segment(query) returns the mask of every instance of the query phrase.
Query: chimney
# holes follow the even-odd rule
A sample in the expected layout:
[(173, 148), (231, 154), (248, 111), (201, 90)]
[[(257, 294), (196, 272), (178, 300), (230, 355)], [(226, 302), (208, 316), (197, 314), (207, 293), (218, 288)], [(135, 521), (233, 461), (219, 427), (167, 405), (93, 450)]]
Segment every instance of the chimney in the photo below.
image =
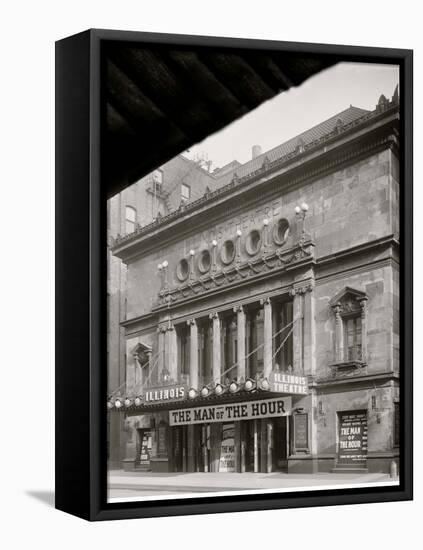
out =
[(254, 159), (262, 154), (262, 149), (260, 145), (253, 145), (252, 150), (252, 159)]

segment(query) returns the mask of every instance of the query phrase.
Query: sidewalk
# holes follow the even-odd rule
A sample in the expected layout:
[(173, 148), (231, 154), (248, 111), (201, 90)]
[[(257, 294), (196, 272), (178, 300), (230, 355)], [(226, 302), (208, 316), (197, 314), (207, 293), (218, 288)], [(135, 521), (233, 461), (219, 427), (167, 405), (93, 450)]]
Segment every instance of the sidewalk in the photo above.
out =
[(185, 492), (200, 493), (248, 490), (269, 490), (273, 489), (284, 490), (307, 487), (332, 486), (366, 484), (391, 484), (398, 483), (398, 480), (392, 480), (388, 474), (357, 474), (347, 473), (339, 474), (327, 473), (305, 474), (289, 474), (277, 472), (269, 474), (259, 473), (164, 473), (138, 472), (125, 472), (121, 470), (114, 470), (109, 472), (108, 478), (109, 484), (109, 498), (140, 497), (171, 494)]

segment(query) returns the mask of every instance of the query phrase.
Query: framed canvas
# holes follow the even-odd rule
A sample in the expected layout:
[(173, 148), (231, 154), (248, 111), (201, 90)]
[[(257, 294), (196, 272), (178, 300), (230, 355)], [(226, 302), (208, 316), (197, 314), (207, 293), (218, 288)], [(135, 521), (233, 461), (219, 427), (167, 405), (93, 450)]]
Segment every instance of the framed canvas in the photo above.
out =
[(56, 43), (56, 308), (56, 508), (89, 520), (100, 520), (405, 500), (412, 499), (412, 52), (407, 50), (97, 30), (89, 30)]

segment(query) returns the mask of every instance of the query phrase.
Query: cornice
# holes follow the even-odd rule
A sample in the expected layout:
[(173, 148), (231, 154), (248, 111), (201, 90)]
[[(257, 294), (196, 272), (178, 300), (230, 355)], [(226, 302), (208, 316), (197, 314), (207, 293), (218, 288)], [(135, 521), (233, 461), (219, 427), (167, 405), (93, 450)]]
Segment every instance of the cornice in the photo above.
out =
[[(385, 148), (398, 149), (398, 141), (395, 130), (381, 135), (382, 128), (398, 120), (398, 105), (394, 105), (381, 113), (376, 111), (365, 115), (342, 128), (304, 146), (304, 151), (295, 151), (272, 162), (267, 162), (259, 169), (241, 178), (235, 178), (228, 184), (211, 192), (196, 200), (145, 226), (138, 228), (136, 232), (115, 238), (112, 253), (126, 260), (130, 260), (141, 253), (128, 252), (142, 243), (147, 250), (149, 239), (156, 237), (171, 226), (173, 236), (175, 231), (175, 224), (182, 223), (193, 216), (202, 214), (204, 209), (217, 208), (225, 201), (254, 190), (257, 185), (270, 184), (279, 176), (286, 178), (286, 191), (308, 180), (312, 180), (323, 175), (344, 164)], [(356, 143), (351, 148), (352, 140), (367, 140), (358, 147)], [(370, 125), (376, 126), (368, 133)], [(264, 194), (265, 190), (261, 188), (260, 193)]]

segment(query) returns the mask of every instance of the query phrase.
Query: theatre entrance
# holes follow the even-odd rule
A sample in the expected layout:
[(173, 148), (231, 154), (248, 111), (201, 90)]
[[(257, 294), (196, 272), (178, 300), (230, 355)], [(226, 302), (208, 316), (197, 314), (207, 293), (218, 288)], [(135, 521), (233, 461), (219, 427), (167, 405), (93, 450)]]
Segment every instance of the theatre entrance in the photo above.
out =
[[(287, 471), (288, 442), (287, 433), (287, 416), (284, 417), (243, 421), (243, 434), (241, 431), (241, 444), (244, 444), (246, 449), (245, 466), (245, 471), (250, 472), (256, 472), (269, 473), (275, 471)], [(244, 471), (244, 466), (241, 453), (241, 471)]]
[(287, 415), (282, 417), (240, 421), (228, 423), (206, 423), (173, 427), (171, 431), (171, 471), (178, 472), (214, 472), (218, 473), (243, 472), (269, 473), (275, 471), (287, 471), (288, 441), (288, 428)]

